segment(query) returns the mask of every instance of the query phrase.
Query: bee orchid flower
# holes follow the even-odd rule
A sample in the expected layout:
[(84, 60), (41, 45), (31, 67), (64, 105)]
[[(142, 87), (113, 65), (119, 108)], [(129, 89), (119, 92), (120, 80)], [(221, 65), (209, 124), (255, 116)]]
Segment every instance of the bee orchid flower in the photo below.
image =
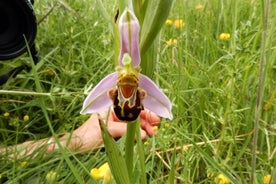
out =
[(90, 114), (99, 112), (113, 106), (114, 111), (118, 119), (128, 122), (133, 121), (138, 117), (141, 111), (145, 108), (153, 112), (162, 117), (172, 119), (172, 112), (171, 114), (172, 104), (168, 98), (150, 78), (140, 73), (140, 61), (139, 38), (139, 28), (140, 30), (139, 21), (131, 10), (125, 10), (121, 16), (118, 24), (120, 40), (120, 54), (118, 60), (119, 64), (116, 69), (116, 71), (108, 75), (97, 84), (88, 95), (83, 104), (81, 114)]

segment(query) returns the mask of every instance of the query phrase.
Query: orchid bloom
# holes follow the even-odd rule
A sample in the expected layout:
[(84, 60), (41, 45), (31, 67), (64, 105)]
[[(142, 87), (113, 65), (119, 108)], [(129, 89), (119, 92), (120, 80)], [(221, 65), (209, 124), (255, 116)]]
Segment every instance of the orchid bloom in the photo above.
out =
[(139, 38), (139, 28), (140, 30), (139, 22), (134, 13), (129, 10), (125, 10), (121, 16), (118, 24), (120, 40), (120, 54), (118, 60), (120, 65), (116, 67), (116, 71), (108, 75), (98, 83), (88, 95), (83, 104), (81, 114), (90, 114), (99, 112), (113, 106), (114, 111), (118, 119), (126, 122), (135, 120), (139, 115), (142, 109), (146, 108), (162, 117), (172, 119), (172, 112), (171, 114), (172, 104), (168, 98), (150, 78), (140, 73), (140, 61)]

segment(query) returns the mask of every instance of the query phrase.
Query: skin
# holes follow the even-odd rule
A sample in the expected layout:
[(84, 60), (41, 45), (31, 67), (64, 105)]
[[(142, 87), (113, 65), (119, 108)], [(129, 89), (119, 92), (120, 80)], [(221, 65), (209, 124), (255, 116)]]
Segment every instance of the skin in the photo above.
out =
[[(103, 141), (99, 124), (97, 114), (93, 114), (83, 124), (71, 133), (64, 134), (64, 135), (58, 138), (61, 145), (73, 151), (77, 150), (82, 151), (88, 150), (94, 148), (103, 144)], [(6, 148), (0, 148), (0, 153), (9, 150), (15, 150), (13, 149), (22, 150), (19, 152), (19, 156), (23, 156), (30, 155), (43, 146), (47, 145), (46, 150), (48, 153), (60, 148), (53, 137), (50, 138), (36, 141), (28, 141), (20, 144)], [(155, 114), (146, 110), (142, 110), (140, 115), (141, 129), (140, 127), (141, 138), (145, 139), (147, 135), (149, 136), (153, 136), (157, 133), (153, 127), (160, 125), (160, 118)], [(122, 122), (118, 119), (113, 111), (111, 111), (108, 118), (108, 130), (112, 137), (117, 138), (123, 136), (126, 132), (127, 127), (127, 123)], [(103, 111), (100, 115), (103, 120), (105, 120), (108, 113)]]

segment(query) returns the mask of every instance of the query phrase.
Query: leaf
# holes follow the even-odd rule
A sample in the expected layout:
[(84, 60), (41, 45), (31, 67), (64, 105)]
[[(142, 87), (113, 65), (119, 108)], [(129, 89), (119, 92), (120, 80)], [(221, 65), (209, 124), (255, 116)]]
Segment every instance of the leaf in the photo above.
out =
[(145, 53), (151, 45), (161, 29), (170, 12), (173, 2), (173, 0), (151, 0), (147, 6), (147, 9), (145, 14), (145, 18), (143, 22), (141, 30), (141, 34), (140, 45), (141, 53)]
[(107, 129), (106, 125), (103, 120), (99, 117), (99, 121), (102, 133), (102, 135), (106, 151), (108, 161), (111, 171), (116, 182), (116, 183), (121, 184), (128, 184), (130, 183), (130, 179), (129, 179), (127, 167), (123, 156), (116, 143), (116, 142), (109, 133)]

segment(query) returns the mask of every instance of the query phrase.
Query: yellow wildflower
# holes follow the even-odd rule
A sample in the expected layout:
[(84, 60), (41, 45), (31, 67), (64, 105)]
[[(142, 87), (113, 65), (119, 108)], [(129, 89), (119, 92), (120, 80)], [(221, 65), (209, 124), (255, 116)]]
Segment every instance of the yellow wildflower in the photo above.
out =
[(217, 184), (230, 184), (230, 181), (222, 174), (220, 174), (217, 176), (218, 180), (219, 183)]
[(25, 122), (29, 121), (29, 116), (27, 115), (26, 114), (23, 118), (24, 123)]
[(168, 19), (167, 19), (165, 23), (167, 25), (172, 25), (172, 20)]
[(182, 148), (183, 151), (187, 151), (189, 148), (189, 146), (188, 145), (184, 145)]
[(263, 184), (269, 184), (271, 179), (271, 175), (269, 173), (267, 176), (266, 174), (263, 178)]
[(185, 26), (185, 24), (183, 20), (181, 19), (176, 19), (173, 24), (175, 28), (181, 28)]
[(2, 115), (5, 117), (9, 117), (10, 115), (10, 113), (8, 112), (6, 112)]
[(145, 140), (144, 145), (149, 145), (149, 143), (150, 142), (146, 141)]
[(165, 128), (169, 128), (170, 126), (170, 124), (169, 123), (165, 123)]
[(170, 40), (166, 41), (166, 44), (169, 46), (173, 45), (177, 45), (178, 42), (177, 39), (168, 39)]
[(51, 183), (55, 181), (56, 181), (56, 180), (58, 176), (57, 172), (53, 171), (49, 171), (46, 176), (46, 180)]
[(28, 162), (27, 161), (23, 161), (22, 163), (21, 161), (21, 167), (23, 168), (27, 166)]
[(201, 10), (205, 7), (201, 4), (197, 4), (199, 5), (196, 5), (196, 9), (199, 10)]
[(222, 40), (226, 40), (230, 39), (231, 35), (228, 33), (222, 33), (219, 35), (219, 39)]
[(101, 166), (98, 168), (92, 168), (90, 172), (91, 177), (92, 177), (97, 180), (99, 179), (103, 179), (103, 183), (106, 184), (109, 182), (112, 177), (112, 175), (111, 171), (107, 162), (105, 163)]
[(153, 135), (157, 135), (158, 131), (158, 126), (153, 126)]

